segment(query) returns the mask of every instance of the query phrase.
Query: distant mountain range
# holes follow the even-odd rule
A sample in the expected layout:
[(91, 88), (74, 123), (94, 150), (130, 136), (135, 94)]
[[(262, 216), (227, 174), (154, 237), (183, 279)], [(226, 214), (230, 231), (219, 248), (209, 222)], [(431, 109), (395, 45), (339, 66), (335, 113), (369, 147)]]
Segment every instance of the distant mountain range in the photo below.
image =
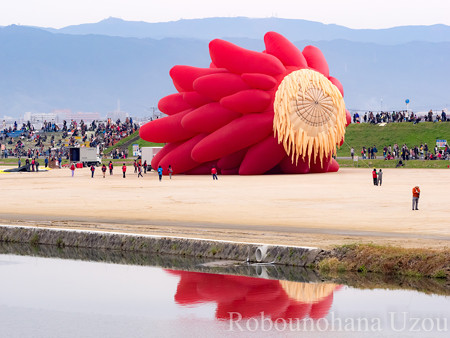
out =
[(160, 39), (167, 38), (184, 38), (206, 40), (217, 38), (241, 38), (260, 39), (268, 31), (275, 31), (285, 36), (292, 41), (306, 40), (317, 41), (327, 41), (339, 39), (357, 42), (364, 42), (380, 44), (400, 44), (415, 41), (440, 42), (450, 41), (450, 27), (445, 25), (419, 26), (408, 26), (385, 29), (353, 29), (333, 24), (325, 24), (304, 20), (272, 18), (255, 19), (243, 17), (235, 17), (233, 18), (215, 18), (182, 20), (171, 22), (156, 23), (138, 22), (131, 22), (116, 18), (109, 18), (97, 23), (70, 26), (59, 29), (46, 29), (52, 32), (78, 35), (93, 34), (113, 36)]
[(217, 37), (224, 38), (243, 47), (260, 51), (264, 50), (263, 37), (266, 31), (274, 30), (285, 35), (301, 49), (311, 43), (321, 49), (329, 62), (331, 75), (336, 77), (343, 83), (347, 108), (357, 110), (383, 110), (404, 109), (404, 99), (411, 99), (410, 108), (420, 111), (450, 107), (450, 94), (448, 80), (450, 76), (450, 27), (444, 25), (399, 27), (385, 30), (354, 30), (340, 26), (323, 24), (301, 20), (230, 18), (187, 20), (165, 23), (129, 22), (112, 18), (94, 24), (87, 24), (56, 29), (19, 26), (0, 27), (0, 115), (18, 116), (27, 111), (44, 112), (67, 108), (77, 111), (106, 112), (114, 110), (119, 98), (122, 108), (133, 116), (148, 115), (152, 107), (156, 107), (159, 99), (175, 91), (168, 73), (176, 63), (204, 67), (209, 66), (208, 41)]

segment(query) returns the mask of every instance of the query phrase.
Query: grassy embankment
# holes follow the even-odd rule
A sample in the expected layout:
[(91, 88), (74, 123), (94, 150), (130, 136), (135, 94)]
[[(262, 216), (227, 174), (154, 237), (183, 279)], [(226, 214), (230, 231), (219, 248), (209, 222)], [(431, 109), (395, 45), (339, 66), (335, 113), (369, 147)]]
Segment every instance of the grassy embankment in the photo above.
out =
[[(134, 133), (123, 139), (122, 139), (114, 145), (105, 149), (103, 153), (108, 154), (115, 149), (121, 149), (125, 146), (126, 146), (128, 150), (128, 154), (132, 154), (132, 148), (133, 144), (138, 144), (140, 148), (143, 147), (161, 147), (165, 144), (149, 142), (144, 140), (139, 137), (139, 131), (135, 131)], [(131, 143), (129, 141), (133, 140)]]
[[(350, 157), (350, 148), (353, 146), (355, 150), (355, 155), (359, 156), (358, 166), (363, 167), (367, 167), (388, 168), (395, 167), (397, 160), (383, 160), (383, 146), (393, 146), (396, 142), (400, 147), (404, 144), (410, 147), (427, 143), (431, 151), (434, 147), (437, 139), (445, 139), (450, 141), (450, 122), (439, 123), (423, 122), (415, 125), (411, 123), (391, 123), (381, 127), (377, 125), (367, 124), (352, 124), (347, 127), (345, 138), (345, 142), (337, 152), (338, 157)], [(447, 168), (449, 161), (429, 161), (415, 160), (405, 162), (405, 168)], [(378, 150), (378, 159), (374, 160), (362, 160), (360, 154), (362, 147), (372, 147), (375, 145)], [(341, 167), (353, 167), (357, 164), (350, 160), (340, 159), (338, 161)]]
[(364, 274), (370, 272), (393, 276), (428, 277), (433, 278), (450, 279), (450, 250), (438, 250), (394, 247), (390, 246), (383, 246), (371, 244), (353, 244), (335, 247), (332, 252), (332, 257), (322, 260), (318, 265), (319, 270), (323, 273), (334, 273), (357, 272)]

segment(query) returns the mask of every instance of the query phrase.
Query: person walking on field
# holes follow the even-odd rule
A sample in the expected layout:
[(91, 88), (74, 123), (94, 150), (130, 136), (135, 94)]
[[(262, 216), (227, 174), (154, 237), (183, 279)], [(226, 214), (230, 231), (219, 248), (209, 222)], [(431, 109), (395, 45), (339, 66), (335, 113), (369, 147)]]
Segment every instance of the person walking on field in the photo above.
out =
[(173, 170), (170, 164), (168, 167), (169, 178), (171, 179), (173, 171)]
[(91, 171), (91, 178), (94, 178), (95, 166), (93, 165), (92, 164), (90, 169)]
[(162, 179), (163, 169), (160, 165), (157, 170), (159, 177), (159, 181), (163, 180)]
[(140, 164), (138, 164), (138, 176), (137, 176), (139, 179), (139, 175), (141, 177), (143, 177), (142, 172), (142, 168)]
[(379, 186), (383, 185), (382, 184), (382, 178), (383, 174), (382, 169), (379, 169), (378, 174), (377, 181)]
[(103, 178), (105, 178), (105, 174), (107, 170), (106, 166), (107, 165), (103, 164), (102, 168), (101, 171), (102, 169)]
[(110, 161), (108, 166), (109, 168), (110, 175), (113, 175), (113, 166), (112, 161)]
[(123, 178), (126, 178), (126, 172), (127, 168), (125, 164), (126, 163), (123, 163), (122, 170), (123, 174)]
[(374, 185), (378, 185), (377, 178), (377, 173), (375, 167), (372, 172), (373, 182)]
[(418, 203), (420, 195), (420, 190), (419, 186), (415, 186), (412, 190), (412, 196), (413, 194), (412, 203), (412, 210), (419, 210), (418, 207)]
[(70, 167), (70, 169), (72, 173), (72, 177), (74, 177), (75, 165), (73, 162)]
[(218, 180), (217, 174), (217, 170), (215, 166), (213, 166), (211, 170), (211, 175), (212, 173), (213, 180)]

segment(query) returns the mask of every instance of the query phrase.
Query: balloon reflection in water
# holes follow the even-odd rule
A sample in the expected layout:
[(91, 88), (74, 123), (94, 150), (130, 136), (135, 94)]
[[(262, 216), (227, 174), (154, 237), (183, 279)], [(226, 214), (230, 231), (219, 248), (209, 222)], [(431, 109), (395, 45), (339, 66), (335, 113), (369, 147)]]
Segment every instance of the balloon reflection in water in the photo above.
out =
[(313, 319), (319, 319), (325, 317), (328, 313), (333, 301), (333, 294), (342, 286), (334, 284), (313, 284), (230, 275), (225, 275), (169, 270), (165, 270), (171, 274), (181, 276), (175, 296), (175, 302), (181, 305), (192, 305), (210, 302), (217, 302), (216, 319), (230, 319), (230, 312), (239, 312), (243, 318), (250, 318), (260, 316), (262, 312), (273, 320), (281, 318), (286, 319), (301, 319), (308, 316)]

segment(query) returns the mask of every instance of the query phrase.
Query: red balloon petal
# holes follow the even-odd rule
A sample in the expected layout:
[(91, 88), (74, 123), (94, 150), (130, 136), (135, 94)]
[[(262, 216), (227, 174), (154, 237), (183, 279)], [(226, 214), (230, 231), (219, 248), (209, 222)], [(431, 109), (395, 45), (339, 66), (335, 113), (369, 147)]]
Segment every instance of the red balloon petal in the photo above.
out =
[(344, 96), (344, 90), (342, 85), (340, 81), (337, 79), (331, 76), (327, 78), (331, 81), (329, 82), (331, 82), (338, 88), (343, 98)]
[(259, 143), (258, 143), (249, 148), (242, 163), (240, 167), (239, 174), (242, 175), (256, 175), (263, 174), (271, 169), (277, 165), (286, 155), (286, 153), (282, 145), (278, 144), (277, 140), (271, 135)]
[(265, 34), (264, 39), (265, 44), (267, 53), (273, 55), (279, 59), (285, 66), (294, 66), (300, 69), (306, 68), (308, 66), (305, 58), (301, 51), (292, 43), (290, 41), (280, 34), (275, 32), (269, 32)]
[(220, 158), (256, 143), (272, 133), (272, 128), (273, 114), (265, 113), (259, 114), (249, 114), (233, 121), (209, 135), (195, 146), (192, 152), (192, 158), (199, 162), (206, 162)]
[(213, 101), (209, 98), (204, 96), (194, 91), (192, 92), (187, 92), (183, 93), (183, 98), (186, 103), (193, 107), (199, 107)]
[(305, 174), (310, 172), (310, 169), (307, 162), (299, 158), (298, 163), (297, 165), (292, 163), (290, 156), (286, 156), (280, 163), (280, 168), (283, 173), (288, 174)]
[(169, 72), (174, 84), (179, 91), (193, 91), (193, 82), (198, 78), (206, 75), (224, 72), (228, 71), (225, 69), (213, 68), (201, 68), (189, 66), (181, 65), (177, 65), (172, 68)]
[(244, 158), (246, 153), (248, 150), (248, 148), (245, 148), (238, 151), (220, 158), (218, 162), (218, 166), (223, 170), (236, 169), (238, 170), (241, 163)]
[(239, 173), (239, 167), (231, 169), (222, 169), (221, 172), (222, 175), (238, 175)]
[(245, 73), (241, 75), (242, 79), (251, 87), (255, 89), (268, 90), (273, 89), (277, 84), (277, 80), (273, 77), (265, 74), (251, 73)]
[(179, 93), (175, 93), (177, 94), (172, 94), (165, 97), (161, 99), (160, 100), (158, 104), (158, 109), (162, 112), (168, 115), (173, 115), (186, 110), (192, 108), (189, 104), (185, 102), (183, 98), (183, 94)]
[(218, 101), (224, 97), (250, 88), (242, 79), (239, 75), (234, 74), (230, 73), (222, 73), (220, 74), (214, 74), (208, 75), (201, 77), (194, 81), (194, 89), (199, 93), (213, 100)]
[(216, 66), (228, 69), (230, 72), (238, 74), (247, 73), (261, 73), (271, 75), (275, 75), (283, 73), (285, 69), (282, 63), (274, 56), (257, 52), (242, 48), (224, 40), (216, 39), (210, 42), (209, 47), (211, 58)]
[(197, 133), (189, 131), (182, 127), (181, 121), (183, 117), (193, 110), (191, 109), (178, 114), (166, 117), (149, 122), (141, 127), (140, 135), (143, 135), (143, 139), (151, 142), (162, 143), (175, 142), (185, 140), (192, 137), (196, 135)]
[(204, 163), (203, 163), (199, 166), (192, 169), (184, 173), (187, 175), (206, 175), (211, 174), (211, 170), (213, 166), (216, 166), (217, 168), (216, 162), (218, 161), (212, 161)]
[(218, 129), (232, 121), (237, 118), (241, 116), (241, 114), (223, 107), (219, 103), (215, 102), (203, 106), (192, 111), (188, 114), (184, 116), (181, 122), (183, 127), (187, 129), (195, 132), (204, 133), (210, 133)]
[(268, 107), (271, 102), (271, 96), (268, 92), (256, 89), (249, 89), (240, 91), (232, 95), (225, 97), (220, 100), (220, 104), (226, 108), (239, 112), (243, 114), (254, 113), (262, 112)]
[(346, 111), (346, 126), (350, 125), (351, 123), (351, 118), (352, 120), (350, 112), (347, 110)]
[[(169, 143), (167, 144), (160, 150), (158, 152), (153, 158), (151, 162), (151, 165), (154, 169), (158, 167), (159, 163), (159, 162), (162, 158), (181, 144), (183, 143), (181, 142), (177, 142), (173, 143)], [(140, 137), (144, 139), (142, 136)]]
[(183, 173), (196, 167), (199, 166), (200, 163), (193, 160), (190, 154), (194, 146), (206, 136), (205, 134), (200, 134), (188, 140), (169, 153), (160, 160), (159, 164), (163, 169), (163, 174), (168, 174), (167, 170), (170, 164), (175, 174)]
[(328, 78), (329, 76), (329, 69), (328, 64), (322, 52), (317, 47), (313, 46), (306, 46), (303, 50), (303, 54), (308, 64), (308, 66), (317, 71), (318, 71)]
[(340, 168), (338, 162), (334, 159), (333, 158), (328, 167), (328, 172), (337, 172), (339, 169)]

